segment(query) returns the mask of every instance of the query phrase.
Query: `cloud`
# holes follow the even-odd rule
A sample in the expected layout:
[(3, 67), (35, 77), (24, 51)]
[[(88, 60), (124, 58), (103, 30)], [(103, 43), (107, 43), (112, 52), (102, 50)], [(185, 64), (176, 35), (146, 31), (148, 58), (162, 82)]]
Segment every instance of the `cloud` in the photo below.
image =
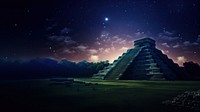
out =
[(163, 54), (166, 54), (170, 52), (167, 50), (161, 50)]
[(120, 36), (116, 35), (111, 38), (113, 39), (119, 39), (119, 37)]
[(183, 56), (179, 56), (179, 58), (178, 56), (176, 62), (180, 65), (184, 65), (182, 64), (188, 60)]
[(63, 28), (60, 32), (62, 34), (68, 34), (71, 30), (68, 28), (67, 27)]
[(185, 46), (193, 46), (194, 45), (195, 46), (200, 44), (196, 42), (185, 41), (183, 44)]
[(103, 52), (104, 48), (99, 48), (99, 52)]
[(178, 58), (177, 56), (177, 62), (183, 63), (187, 60), (186, 59), (184, 56), (179, 56)]
[(174, 33), (169, 31), (164, 30), (163, 33), (166, 35), (170, 36), (174, 35)]
[(128, 42), (125, 40), (123, 40), (118, 43), (120, 44), (126, 44)]
[(196, 46), (200, 44), (196, 42), (193, 42), (192, 45), (196, 45)]
[(115, 50), (117, 49), (114, 47), (109, 48), (114, 51)]
[(102, 44), (98, 41), (94, 43), (97, 45), (101, 45)]
[(63, 52), (66, 53), (71, 54), (76, 53), (76, 51), (68, 49), (64, 49)]
[(166, 43), (162, 43), (161, 45), (169, 48), (170, 46)]
[(55, 36), (51, 36), (48, 38), (52, 41), (58, 42), (59, 43), (63, 45), (69, 45), (76, 44), (78, 43), (70, 38), (72, 37), (66, 36), (59, 36), (53, 35)]
[[(97, 48), (97, 50), (99, 46), (99, 48), (103, 48), (105, 50), (101, 53), (110, 53), (112, 49), (111, 48), (117, 49), (119, 52), (119, 48), (120, 50), (123, 46), (132, 47), (133, 47), (133, 42), (135, 38), (134, 36), (126, 35), (127, 34), (116, 35), (112, 35), (108, 32), (103, 31), (100, 36), (101, 37), (97, 37), (95, 42), (94, 43), (96, 44), (94, 44)], [(109, 48), (111, 49), (108, 49)]]
[(198, 35), (197, 42), (200, 42), (200, 35)]
[(81, 51), (86, 51), (86, 50), (88, 47), (84, 45), (80, 45), (74, 48), (77, 49)]
[(117, 38), (117, 39), (112, 41), (112, 43), (121, 44), (122, 44), (126, 41), (121, 38)]
[(91, 55), (89, 58), (89, 61), (96, 62), (99, 60), (99, 56), (95, 55)]
[(171, 47), (175, 48), (179, 48), (180, 46), (181, 45), (177, 44)]
[(163, 52), (168, 53), (169, 53), (169, 50), (166, 50)]
[(109, 48), (100, 48), (98, 49), (99, 53), (106, 54), (110, 53), (112, 49), (112, 51), (113, 51), (117, 50), (113, 47)]
[(137, 32), (133, 35), (140, 38), (142, 37), (145, 37), (146, 36), (144, 32)]
[(110, 53), (111, 48), (110, 50), (110, 48), (107, 48), (103, 51), (106, 53)]
[(128, 35), (116, 35), (110, 38), (112, 39), (108, 42), (111, 43), (112, 48), (114, 45), (114, 47), (118, 46), (118, 47), (122, 46), (123, 48), (124, 45), (129, 46), (133, 46), (134, 37), (130, 38), (130, 36)]
[(180, 39), (178, 38), (180, 37), (174, 36), (174, 33), (173, 32), (165, 31), (164, 29), (163, 33), (159, 33), (158, 36), (158, 38), (163, 40), (166, 41), (172, 41)]
[(110, 33), (106, 31), (102, 31), (101, 36), (102, 37), (108, 37)]
[(99, 52), (95, 49), (90, 49), (88, 50), (90, 54), (95, 54)]
[(178, 38), (180, 37), (173, 36), (163, 35), (162, 33), (158, 35), (159, 39), (161, 39), (165, 41), (167, 40), (168, 41), (172, 41), (180, 39)]
[[(63, 46), (68, 45), (77, 44), (77, 42), (71, 39), (71, 37), (67, 35), (68, 33), (68, 32), (72, 31), (68, 28), (66, 27), (62, 29), (61, 29), (59, 34), (52, 35), (47, 38), (54, 42), (56, 42), (56, 44), (63, 45)], [(54, 27), (56, 26), (53, 26), (48, 28), (49, 30), (53, 28)]]
[(122, 51), (125, 51), (129, 49), (128, 47), (122, 47), (122, 48), (118, 50)]
[(183, 45), (188, 46), (192, 45), (191, 44), (190, 41), (185, 41), (183, 44)]

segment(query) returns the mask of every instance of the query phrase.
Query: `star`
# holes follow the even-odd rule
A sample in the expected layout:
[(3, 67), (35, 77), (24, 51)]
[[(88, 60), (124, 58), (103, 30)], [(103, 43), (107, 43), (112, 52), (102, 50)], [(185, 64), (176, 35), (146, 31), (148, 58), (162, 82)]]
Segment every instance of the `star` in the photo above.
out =
[(109, 18), (107, 17), (104, 18), (105, 21), (109, 21)]

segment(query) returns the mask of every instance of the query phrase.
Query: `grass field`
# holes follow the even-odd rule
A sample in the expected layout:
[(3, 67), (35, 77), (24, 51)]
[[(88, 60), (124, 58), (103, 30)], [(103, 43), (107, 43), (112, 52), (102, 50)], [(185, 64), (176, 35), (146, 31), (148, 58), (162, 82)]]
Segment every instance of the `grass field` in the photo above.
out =
[[(7, 111), (14, 110), (17, 112), (65, 112), (75, 112), (79, 111), (83, 112), (87, 112), (91, 111), (96, 112), (149, 112), (167, 112), (168, 110), (163, 104), (162, 106), (162, 101), (168, 100), (185, 91), (200, 90), (200, 82), (196, 81), (102, 81), (87, 79), (76, 79), (82, 81), (89, 82), (87, 84), (82, 83), (73, 83), (70, 87), (63, 85), (59, 85), (49, 86), (50, 83), (53, 83), (48, 79), (42, 79), (40, 80), (36, 80), (0, 81), (0, 110), (7, 110)], [(93, 84), (88, 84), (90, 81)], [(7, 112), (3, 111), (1, 112)]]

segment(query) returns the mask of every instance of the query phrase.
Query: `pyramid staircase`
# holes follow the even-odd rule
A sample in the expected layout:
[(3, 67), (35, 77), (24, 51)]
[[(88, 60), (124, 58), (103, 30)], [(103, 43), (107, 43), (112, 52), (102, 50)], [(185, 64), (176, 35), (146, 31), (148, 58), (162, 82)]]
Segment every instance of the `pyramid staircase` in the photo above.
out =
[(93, 78), (99, 79), (114, 80), (118, 79), (123, 80), (176, 80), (183, 79), (186, 74), (182, 71), (181, 71), (180, 67), (176, 64), (164, 54), (159, 50), (155, 48), (155, 41), (149, 38), (145, 38), (140, 40), (134, 41), (134, 46), (136, 46), (132, 49), (130, 49), (111, 64), (98, 72), (98, 73), (93, 75)]
[(150, 51), (147, 47), (144, 47), (135, 59), (130, 65), (120, 78), (121, 79), (127, 79), (131, 80), (129, 79), (136, 80), (159, 80), (157, 79), (161, 80), (165, 80), (164, 76), (154, 59)]
[(96, 74), (93, 75), (93, 78), (102, 79), (114, 80), (119, 78), (119, 77), (123, 70), (124, 71), (125, 71), (130, 62), (136, 57), (141, 50), (141, 49), (139, 46), (138, 48), (130, 49), (116, 60), (113, 63), (106, 67), (102, 70), (101, 70)]

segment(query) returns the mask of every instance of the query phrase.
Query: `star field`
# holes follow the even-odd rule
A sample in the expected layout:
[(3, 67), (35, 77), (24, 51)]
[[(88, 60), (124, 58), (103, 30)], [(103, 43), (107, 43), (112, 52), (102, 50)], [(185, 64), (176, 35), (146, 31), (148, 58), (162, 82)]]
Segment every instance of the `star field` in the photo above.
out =
[(64, 58), (73, 61), (78, 61), (85, 60), (97, 62), (97, 61), (108, 60), (112, 61), (128, 49), (133, 47), (133, 41), (144, 37), (155, 38), (158, 48), (160, 49), (171, 58), (180, 65), (186, 61), (192, 61), (200, 63), (200, 17), (199, 13), (200, 9), (200, 1), (198, 0), (151, 0), (82, 0), (76, 1), (72, 0), (48, 1), (49, 2), (41, 1), (35, 1), (31, 0), (29, 1), (8, 1), (2, 4), (1, 10), (0, 43), (0, 59), (6, 60), (27, 59), (31, 59), (37, 57), (51, 57), (59, 60)]

